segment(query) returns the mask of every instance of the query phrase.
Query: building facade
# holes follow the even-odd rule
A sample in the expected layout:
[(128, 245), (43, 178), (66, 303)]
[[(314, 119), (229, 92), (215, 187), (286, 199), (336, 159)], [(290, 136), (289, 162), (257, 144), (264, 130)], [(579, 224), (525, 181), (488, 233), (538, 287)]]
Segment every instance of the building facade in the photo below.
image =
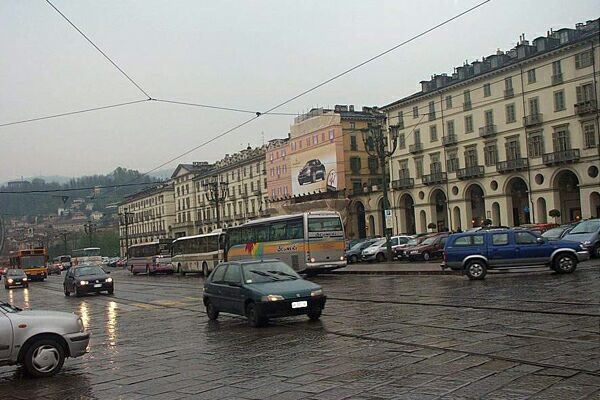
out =
[(522, 37), (516, 47), (505, 53), (500, 51), (478, 61), (458, 67), (452, 75), (434, 75), (431, 80), (421, 82), (422, 91), (382, 107), (387, 117), (387, 123), (399, 127), (398, 147), (390, 162), (392, 202), (395, 212), (395, 231), (405, 233), (424, 232), (432, 222), (439, 229), (464, 229), (479, 225), (486, 219), (490, 219), (493, 225), (513, 226), (551, 221), (549, 210), (560, 210), (559, 223), (600, 216), (600, 158), (598, 114), (598, 20), (576, 25), (576, 29), (561, 29), (529, 42)]
[[(238, 225), (261, 216), (268, 216), (267, 207), (267, 184), (265, 158), (267, 145), (256, 148), (248, 148), (232, 155), (228, 155), (214, 164), (213, 168), (197, 175), (192, 181), (195, 192), (195, 219), (198, 228), (196, 233), (208, 233), (215, 229)], [(218, 204), (218, 215), (215, 195), (222, 199)]]
[[(175, 221), (175, 205), (174, 186), (172, 182), (159, 184), (143, 190), (127, 197), (118, 205), (118, 210), (120, 217), (119, 223), (120, 253), (123, 258), (127, 253), (127, 240), (129, 245), (151, 242), (163, 238), (173, 237), (172, 231)], [(127, 217), (127, 224), (124, 222)]]
[(171, 177), (174, 187), (175, 218), (173, 225), (173, 236), (174, 238), (198, 234), (198, 217), (197, 219), (198, 197), (197, 186), (194, 181), (196, 177), (204, 174), (213, 169), (213, 165), (206, 162), (195, 162), (191, 164), (179, 164), (173, 173)]

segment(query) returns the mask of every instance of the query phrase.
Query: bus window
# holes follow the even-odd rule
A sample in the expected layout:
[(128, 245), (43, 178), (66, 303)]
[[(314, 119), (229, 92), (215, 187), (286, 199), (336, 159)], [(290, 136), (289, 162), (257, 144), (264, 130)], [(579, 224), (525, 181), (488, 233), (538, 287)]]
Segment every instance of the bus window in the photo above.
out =
[(257, 226), (254, 228), (255, 236), (255, 241), (258, 242), (265, 242), (269, 241), (269, 227), (265, 225), (266, 226)]
[(219, 236), (210, 236), (205, 238), (206, 240), (206, 252), (215, 252), (219, 250)]
[(276, 241), (285, 240), (286, 238), (286, 225), (285, 221), (280, 223), (275, 223), (270, 226), (270, 241)]
[(229, 239), (229, 246), (232, 246), (237, 245), (242, 243), (241, 238), (241, 234), (240, 229), (232, 229), (229, 233), (228, 235)]
[(334, 217), (330, 218), (308, 218), (308, 232), (320, 232), (339, 231), (343, 230), (340, 217)]
[(252, 227), (244, 227), (243, 229), (242, 227), (241, 235), (242, 243), (250, 243), (255, 241), (255, 240)]
[(300, 219), (296, 220), (290, 221), (287, 222), (287, 235), (286, 239), (290, 240), (293, 239), (301, 239), (304, 237), (303, 226), (303, 221)]

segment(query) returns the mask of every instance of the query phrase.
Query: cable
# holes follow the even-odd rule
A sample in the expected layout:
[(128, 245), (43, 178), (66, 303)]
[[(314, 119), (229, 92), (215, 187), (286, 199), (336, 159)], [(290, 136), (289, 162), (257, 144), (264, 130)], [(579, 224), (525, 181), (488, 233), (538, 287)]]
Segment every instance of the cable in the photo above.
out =
[(119, 107), (150, 101), (150, 99), (142, 99), (144, 100), (139, 100), (122, 103), (120, 103), (92, 108), (57, 114), (23, 120), (6, 123), (0, 124), (0, 127), (15, 125), (32, 122), (49, 119), (65, 116), (78, 114), (107, 109)]
[(110, 185), (100, 185), (88, 187), (75, 188), (53, 189), (28, 190), (20, 191), (4, 191), (0, 189), (0, 195), (5, 194), (19, 194), (42, 193), (69, 192), (73, 191), (90, 190), (109, 188), (114, 188), (134, 186), (149, 185), (158, 185), (164, 182), (146, 182), (144, 183), (130, 183)]
[(140, 91), (146, 96), (148, 100), (153, 99), (145, 90), (141, 88), (139, 84), (137, 83), (126, 73), (104, 52), (84, 33), (67, 17), (49, 0), (45, 1), (78, 32), (101, 54), (124, 76)]
[[(162, 99), (154, 98), (153, 101), (172, 104), (181, 105), (193, 106), (197, 107), (213, 109), (229, 111), (244, 113), (255, 114), (253, 115), (262, 114), (268, 114), (266, 113), (262, 113), (257, 111), (241, 109), (219, 106), (210, 105), (197, 103), (178, 101), (174, 100)], [(275, 115), (296, 116), (299, 114), (295, 113), (286, 113), (283, 112), (279, 113), (267, 113), (270, 115)]]

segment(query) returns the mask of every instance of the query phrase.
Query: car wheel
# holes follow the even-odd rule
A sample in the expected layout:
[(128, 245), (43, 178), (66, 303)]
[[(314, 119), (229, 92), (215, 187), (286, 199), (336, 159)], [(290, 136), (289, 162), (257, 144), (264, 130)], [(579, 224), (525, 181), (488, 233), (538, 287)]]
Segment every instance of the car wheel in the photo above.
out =
[(207, 301), (206, 308), (207, 315), (210, 321), (211, 320), (217, 320), (219, 315), (219, 310), (216, 309), (213, 304), (209, 301)]
[(27, 282), (24, 287), (27, 288), (29, 287), (29, 285)]
[(202, 266), (203, 275), (206, 279), (208, 277), (209, 273), (207, 264), (204, 262)]
[(107, 291), (108, 295), (113, 295), (114, 293), (114, 289), (111, 289)]
[(310, 309), (307, 313), (308, 316), (311, 321), (318, 321), (320, 318), (322, 313), (322, 309), (318, 307), (316, 308)]
[(27, 350), (24, 357), (24, 363), (26, 371), (31, 375), (35, 377), (46, 377), (54, 375), (59, 372), (63, 365), (65, 358), (65, 353), (63, 347), (57, 340), (50, 338), (42, 338), (31, 344)]
[(423, 252), (422, 255), (424, 261), (429, 261), (431, 257), (429, 253), (430, 252)]
[(150, 275), (150, 270), (148, 266), (146, 266), (146, 273), (149, 277)]
[(377, 262), (381, 262), (385, 261), (386, 258), (384, 254), (382, 253), (378, 253), (376, 256), (376, 260)]
[(358, 256), (356, 255), (351, 255), (349, 259), (350, 263), (357, 263), (358, 261)]
[(81, 294), (76, 286), (74, 289), (74, 293), (75, 297), (80, 297), (81, 295)]
[(260, 327), (265, 325), (267, 321), (267, 319), (263, 317), (261, 317), (256, 309), (256, 307), (254, 303), (249, 303), (246, 308), (246, 316), (250, 325), (254, 327)]
[(468, 262), (465, 267), (465, 273), (469, 279), (474, 280), (480, 280), (484, 279), (487, 273), (487, 267), (483, 261), (478, 260), (474, 260)]
[(591, 253), (591, 257), (596, 258), (600, 258), (600, 243), (597, 243), (592, 249)]
[(66, 287), (65, 285), (64, 287), (64, 295), (67, 297), (71, 296), (70, 295), (70, 293)]
[(577, 261), (575, 257), (568, 253), (560, 253), (555, 257), (554, 262), (554, 266), (556, 271), (560, 273), (571, 273), (575, 271), (577, 265)]

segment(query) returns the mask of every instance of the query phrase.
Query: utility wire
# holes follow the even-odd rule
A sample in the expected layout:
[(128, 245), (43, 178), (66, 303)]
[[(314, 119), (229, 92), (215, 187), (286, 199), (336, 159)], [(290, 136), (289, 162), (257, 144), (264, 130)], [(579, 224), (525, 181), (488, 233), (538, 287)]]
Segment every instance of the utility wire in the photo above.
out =
[(51, 189), (28, 190), (18, 191), (5, 191), (0, 189), (0, 195), (5, 194), (18, 194), (41, 193), (69, 192), (75, 191), (90, 190), (110, 188), (116, 188), (133, 186), (150, 185), (158, 185), (165, 182), (155, 181), (156, 182), (135, 183), (131, 183), (108, 185), (100, 185), (87, 187), (75, 188)]
[(137, 83), (125, 72), (102, 50), (82, 31), (49, 0), (45, 1), (63, 18), (80, 34), (101, 54), (124, 76), (140, 91), (141, 91), (149, 100), (153, 98)]
[[(180, 101), (165, 99), (161, 99), (155, 98), (151, 100), (158, 102), (171, 104), (191, 106), (220, 110), (236, 112), (252, 114), (258, 115), (262, 114), (266, 114), (257, 111), (242, 109), (211, 105), (198, 103)], [(291, 113), (280, 112), (276, 113), (267, 113), (270, 115), (274, 115), (297, 116), (299, 113)]]
[(109, 105), (86, 109), (63, 113), (55, 114), (23, 120), (16, 121), (5, 123), (0, 124), (0, 127), (4, 127), (8, 126), (21, 124), (50, 119), (60, 117), (78, 114), (119, 107), (140, 103), (150, 101), (150, 99), (142, 99), (144, 100), (139, 100)]

